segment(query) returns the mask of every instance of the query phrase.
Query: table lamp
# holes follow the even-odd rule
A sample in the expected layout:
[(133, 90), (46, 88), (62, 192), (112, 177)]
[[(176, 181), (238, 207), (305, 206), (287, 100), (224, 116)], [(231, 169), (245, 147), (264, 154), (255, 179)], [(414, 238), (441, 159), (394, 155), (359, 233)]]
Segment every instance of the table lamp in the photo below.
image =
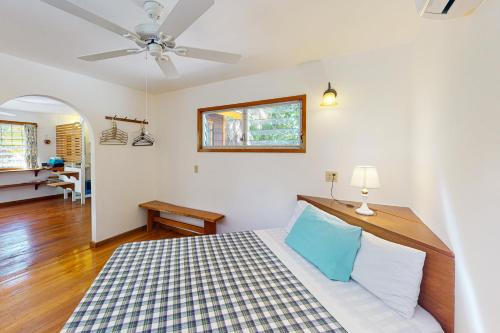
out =
[(371, 166), (356, 166), (353, 172), (351, 180), (351, 186), (358, 187), (362, 188), (362, 206), (356, 209), (356, 213), (363, 215), (369, 216), (374, 215), (374, 212), (369, 208), (367, 203), (368, 197), (368, 189), (380, 188), (380, 184), (378, 175), (376, 167)]

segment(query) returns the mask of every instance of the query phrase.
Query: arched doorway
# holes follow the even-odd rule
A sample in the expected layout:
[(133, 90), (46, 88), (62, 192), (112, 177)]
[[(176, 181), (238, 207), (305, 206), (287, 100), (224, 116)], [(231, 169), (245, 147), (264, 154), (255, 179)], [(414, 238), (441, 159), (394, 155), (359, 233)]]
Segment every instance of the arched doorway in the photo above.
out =
[[(95, 206), (93, 177), (95, 166), (94, 137), (91, 125), (82, 113), (66, 101), (50, 96), (31, 94), (14, 98), (0, 105), (0, 154), (2, 158), (0, 164), (0, 209), (17, 205), (25, 205), (32, 208), (33, 215), (25, 214), (22, 221), (17, 221), (16, 232), (11, 236), (12, 241), (24, 242), (25, 247), (33, 246), (40, 247), (49, 242), (60, 242), (60, 248), (65, 251), (89, 244), (95, 233)], [(47, 230), (41, 240), (37, 238), (43, 225)], [(64, 165), (56, 158), (60, 156), (64, 152)], [(20, 210), (19, 206), (15, 208), (8, 208), (13, 211)], [(25, 260), (25, 266), (30, 263)]]

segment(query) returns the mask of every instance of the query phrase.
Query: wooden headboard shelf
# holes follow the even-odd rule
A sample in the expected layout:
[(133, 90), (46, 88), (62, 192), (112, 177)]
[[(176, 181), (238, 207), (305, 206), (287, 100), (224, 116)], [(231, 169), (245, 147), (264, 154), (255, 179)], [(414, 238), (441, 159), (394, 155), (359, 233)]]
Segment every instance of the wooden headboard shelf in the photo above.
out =
[(370, 204), (370, 208), (377, 213), (373, 216), (363, 216), (355, 213), (354, 208), (350, 205), (359, 206), (359, 203), (342, 201), (342, 203), (326, 198), (298, 195), (296, 200), (304, 200), (324, 211), (336, 216), (350, 224), (358, 226), (364, 230), (386, 240), (426, 252), (426, 258), (423, 271), (423, 275), (419, 300), (419, 304), (437, 319), (446, 333), (454, 333), (455, 275), (455, 260), (453, 252), (408, 208), (392, 206)]

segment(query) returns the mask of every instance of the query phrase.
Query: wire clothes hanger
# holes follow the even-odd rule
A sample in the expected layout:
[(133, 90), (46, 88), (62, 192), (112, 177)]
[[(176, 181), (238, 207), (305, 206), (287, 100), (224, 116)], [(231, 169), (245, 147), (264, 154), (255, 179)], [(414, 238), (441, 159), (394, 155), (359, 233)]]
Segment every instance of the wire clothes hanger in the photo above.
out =
[(149, 134), (148, 133), (145, 128), (144, 122), (141, 126), (141, 130), (139, 135), (133, 139), (132, 144), (134, 146), (151, 146), (154, 144), (155, 138), (153, 137)]
[(101, 132), (100, 140), (100, 144), (105, 145), (126, 145), (128, 141), (128, 134), (124, 131), (118, 128), (115, 120), (113, 118), (112, 123), (112, 128), (105, 130)]

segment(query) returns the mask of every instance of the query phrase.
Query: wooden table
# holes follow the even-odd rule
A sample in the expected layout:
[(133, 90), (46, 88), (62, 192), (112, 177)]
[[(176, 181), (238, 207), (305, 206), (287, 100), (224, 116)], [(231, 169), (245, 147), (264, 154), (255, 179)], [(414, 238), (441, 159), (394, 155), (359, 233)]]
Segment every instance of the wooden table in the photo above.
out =
[[(155, 223), (159, 223), (173, 229), (178, 232), (186, 235), (215, 234), (216, 232), (216, 223), (225, 217), (224, 215), (217, 213), (200, 210), (179, 206), (164, 202), (158, 201), (152, 201), (140, 204), (139, 207), (144, 208), (148, 210), (147, 231), (152, 231)], [(161, 212), (203, 220), (204, 226), (202, 227), (183, 222), (171, 220), (160, 216)]]

